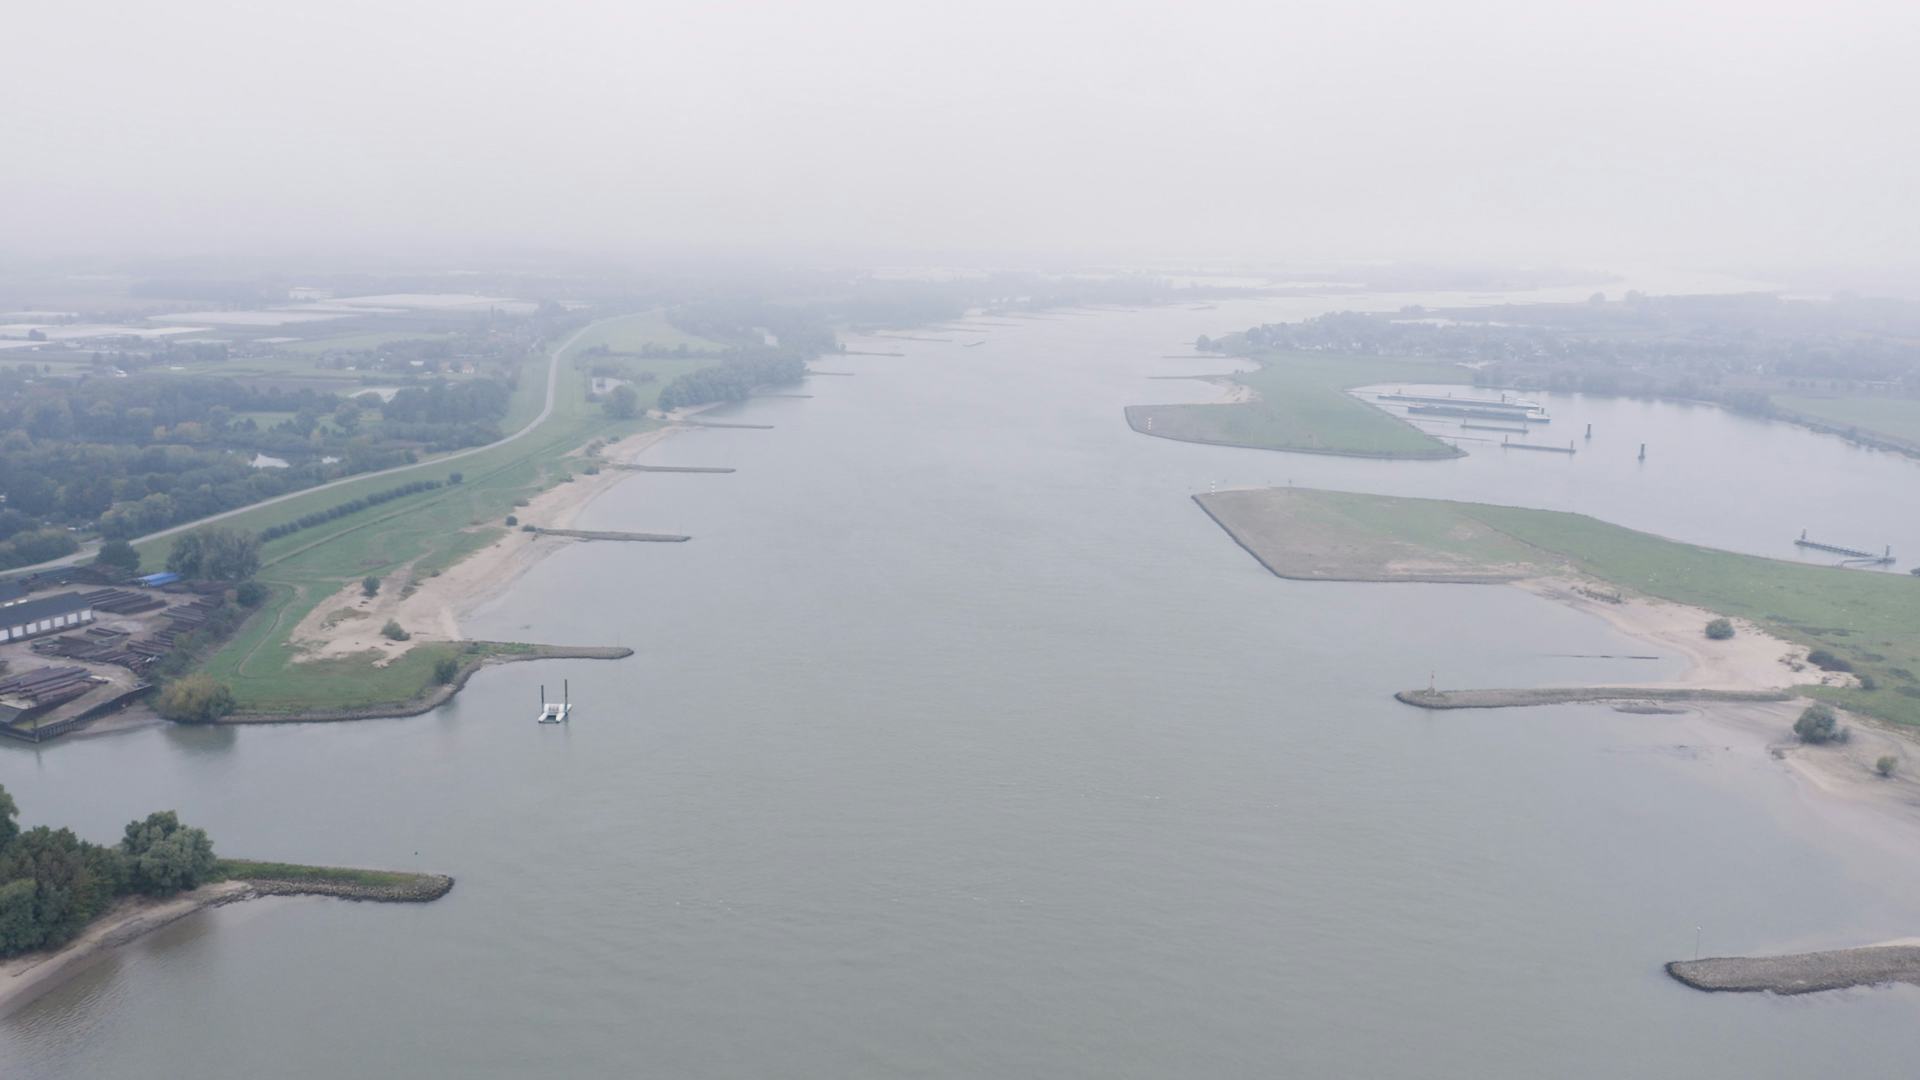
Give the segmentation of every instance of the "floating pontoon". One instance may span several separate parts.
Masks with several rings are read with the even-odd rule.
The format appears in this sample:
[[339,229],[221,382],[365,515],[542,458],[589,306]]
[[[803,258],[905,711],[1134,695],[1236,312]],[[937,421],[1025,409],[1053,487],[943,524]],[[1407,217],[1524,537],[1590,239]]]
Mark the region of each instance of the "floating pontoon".
[[569,687],[567,681],[563,679],[563,702],[555,703],[546,700],[544,685],[540,688],[541,710],[537,718],[538,722],[544,724],[556,724],[568,720],[570,715]]

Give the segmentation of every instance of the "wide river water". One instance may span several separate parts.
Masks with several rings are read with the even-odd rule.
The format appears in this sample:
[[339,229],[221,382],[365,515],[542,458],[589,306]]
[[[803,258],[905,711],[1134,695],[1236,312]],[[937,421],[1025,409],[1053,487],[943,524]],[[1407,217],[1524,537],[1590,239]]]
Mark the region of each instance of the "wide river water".
[[[1594,659],[1649,651],[1588,616],[1500,587],[1303,583],[1271,578],[1189,501],[1212,484],[1296,483],[1574,509],[1679,538],[1792,558],[1797,533],[1920,555],[1917,464],[1705,407],[1552,399],[1555,439],[1596,431],[1574,458],[1476,445],[1454,462],[1382,463],[1181,444],[1131,433],[1122,405],[1218,398],[1215,386],[1146,377],[1222,369],[1223,361],[1174,359],[1194,337],[1335,308],[1449,299],[1376,296],[1071,313],[853,343],[905,356],[827,358],[802,399],[762,398],[730,412],[775,430],[698,430],[667,439],[647,461],[738,466],[735,475],[636,474],[592,505],[581,527],[690,532],[687,545],[580,544],[552,557],[472,620],[476,637],[631,645],[631,660],[514,665],[483,672],[453,704],[418,719],[242,729],[157,728],[0,752],[0,777],[32,823],[63,823],[102,841],[153,808],[175,807],[230,854],[453,872],[459,887],[431,906],[270,899],[195,916],[132,945],[0,1023],[0,1077],[37,1078],[442,1076],[1417,1077],[1897,1075],[1912,1067],[1920,989],[1863,990],[1793,999],[1700,995],[1661,973],[1667,959],[1723,954],[1855,944],[1920,933],[1920,869],[1900,828],[1808,790],[1760,744],[1693,716],[1630,716],[1596,706],[1429,715],[1390,699],[1403,686],[1555,684],[1663,676],[1677,660]],[[561,728],[532,723],[537,687],[571,679],[576,718]]]

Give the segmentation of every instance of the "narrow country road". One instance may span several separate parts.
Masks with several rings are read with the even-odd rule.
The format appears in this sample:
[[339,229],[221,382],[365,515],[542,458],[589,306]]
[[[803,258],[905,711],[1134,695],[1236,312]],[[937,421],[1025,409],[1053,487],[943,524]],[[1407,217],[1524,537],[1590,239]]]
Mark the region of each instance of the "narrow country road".
[[[423,461],[376,471],[356,474],[224,511],[138,537],[136,543],[168,537],[260,508],[367,479],[404,474],[416,470],[442,467],[449,463],[512,443],[530,434],[550,417],[556,404],[558,370],[561,357],[595,321],[577,330],[550,352],[545,401],[541,412],[522,428],[494,442],[461,450]],[[79,563],[91,557],[98,549],[100,541],[90,541],[68,556],[6,571],[7,576]]]

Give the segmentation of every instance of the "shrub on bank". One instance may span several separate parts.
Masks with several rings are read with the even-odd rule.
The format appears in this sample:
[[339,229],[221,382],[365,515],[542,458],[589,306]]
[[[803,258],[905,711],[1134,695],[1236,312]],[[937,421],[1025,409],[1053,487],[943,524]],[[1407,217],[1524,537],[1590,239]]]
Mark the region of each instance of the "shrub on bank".
[[411,636],[396,620],[389,619],[381,631],[383,636],[396,642],[409,640]]
[[167,683],[159,695],[155,708],[160,715],[170,720],[187,723],[210,723],[218,721],[233,711],[235,704],[230,688],[205,674],[196,673],[182,676]]
[[1713,640],[1726,640],[1732,638],[1735,634],[1735,629],[1729,619],[1723,618],[1717,618],[1708,622],[1705,627],[1705,636]]
[[1876,760],[1875,767],[1876,773],[1883,778],[1892,778],[1898,766],[1898,759],[1892,755],[1883,755]]
[[450,684],[458,675],[460,668],[459,662],[455,659],[450,657],[444,657],[436,661],[434,668],[434,678],[437,683],[443,685]]
[[1807,658],[1808,662],[1823,670],[1833,672],[1851,672],[1853,668],[1850,662],[1823,648],[1811,650]]
[[1847,741],[1849,732],[1839,725],[1837,715],[1831,707],[1821,702],[1806,708],[1793,727],[1793,731],[1802,743],[1815,745]]

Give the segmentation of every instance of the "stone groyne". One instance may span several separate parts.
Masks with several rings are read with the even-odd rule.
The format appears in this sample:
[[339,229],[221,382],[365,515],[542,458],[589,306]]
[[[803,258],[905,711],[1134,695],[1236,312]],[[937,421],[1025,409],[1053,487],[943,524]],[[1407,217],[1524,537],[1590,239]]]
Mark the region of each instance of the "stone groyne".
[[419,874],[410,876],[408,881],[385,885],[377,885],[339,881],[315,880],[310,881],[269,878],[241,878],[249,887],[252,896],[244,894],[233,899],[246,899],[265,896],[317,895],[356,901],[400,903],[423,903],[439,899],[451,891],[455,880],[449,875]]
[[1767,992],[1789,995],[1901,982],[1920,986],[1920,945],[1885,945],[1767,957],[1727,957],[1669,962],[1664,968],[1673,979],[1693,988],[1710,992]]
[[700,420],[685,418],[676,418],[672,422],[678,424],[697,427],[763,430],[772,430],[775,425],[752,423]]
[[639,532],[582,530],[533,527],[529,530],[537,535],[552,536],[585,540],[641,542],[678,543],[690,540],[690,536],[678,534],[666,534]]
[[1393,696],[1403,703],[1434,710],[1539,706],[1570,703],[1708,701],[1735,702],[1777,702],[1790,700],[1794,695],[1781,691],[1757,690],[1727,690],[1675,687],[1598,687],[1442,690],[1420,689],[1399,691]]

